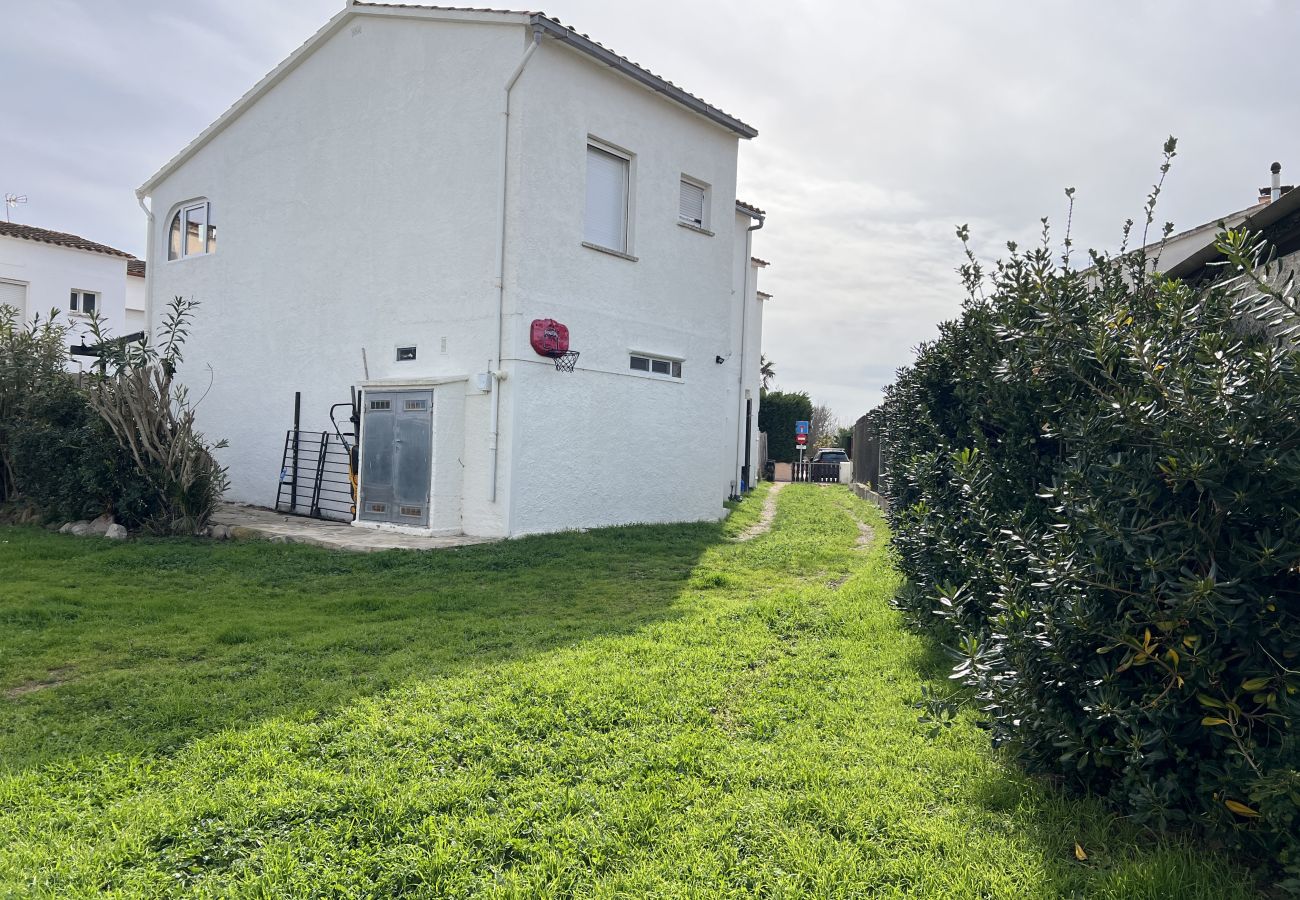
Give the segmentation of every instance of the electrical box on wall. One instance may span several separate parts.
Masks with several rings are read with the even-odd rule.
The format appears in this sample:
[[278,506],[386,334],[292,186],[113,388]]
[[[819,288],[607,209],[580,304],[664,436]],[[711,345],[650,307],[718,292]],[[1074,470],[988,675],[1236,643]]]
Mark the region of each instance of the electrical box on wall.
[[491,390],[492,377],[490,372],[481,372],[475,374],[473,381],[476,389],[482,392],[486,392]]

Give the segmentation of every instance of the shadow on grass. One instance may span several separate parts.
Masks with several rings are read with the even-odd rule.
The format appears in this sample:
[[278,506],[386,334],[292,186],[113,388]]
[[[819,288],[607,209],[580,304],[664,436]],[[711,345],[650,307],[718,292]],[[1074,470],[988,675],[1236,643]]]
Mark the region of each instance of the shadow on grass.
[[[1183,900],[1244,900],[1258,896],[1257,872],[1243,867],[1241,862],[1214,854],[1190,832],[1157,834],[1116,814],[1101,798],[1086,793],[1060,776],[1028,773],[1008,746],[994,751],[1000,762],[993,774],[968,781],[965,792],[976,808],[988,816],[982,827],[1011,830],[1023,836],[1038,856],[1036,869],[1044,880],[1038,888],[1044,896],[1104,898],[1111,900],[1164,900],[1175,896]],[[950,728],[984,727],[985,718],[972,694],[949,679],[954,661],[938,636],[906,626],[917,638],[904,663],[921,679],[965,713]]]
[[705,524],[614,528],[534,537],[443,551],[348,554],[297,545],[156,540],[119,545],[49,534],[34,528],[0,528],[0,662],[0,770],[17,771],[87,754],[171,752],[195,737],[261,718],[316,716],[414,677],[431,678],[523,658],[601,636],[630,632],[669,616],[704,550],[723,539],[721,525]]

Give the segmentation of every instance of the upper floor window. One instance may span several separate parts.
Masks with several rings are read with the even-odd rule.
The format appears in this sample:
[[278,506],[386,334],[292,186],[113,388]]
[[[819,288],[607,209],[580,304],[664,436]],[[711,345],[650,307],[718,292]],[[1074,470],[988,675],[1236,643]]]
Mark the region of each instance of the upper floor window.
[[593,144],[587,146],[586,202],[585,241],[595,246],[623,253],[628,253],[628,204],[630,159]]
[[700,229],[706,229],[707,207],[707,186],[683,176],[680,182],[679,201],[679,220],[685,224],[692,225]]
[[201,201],[184,205],[174,214],[169,228],[168,259],[172,260],[216,252],[216,227],[212,220],[211,207],[209,201]]
[[98,307],[99,294],[96,292],[73,290],[70,294],[69,312],[88,315],[93,314]]

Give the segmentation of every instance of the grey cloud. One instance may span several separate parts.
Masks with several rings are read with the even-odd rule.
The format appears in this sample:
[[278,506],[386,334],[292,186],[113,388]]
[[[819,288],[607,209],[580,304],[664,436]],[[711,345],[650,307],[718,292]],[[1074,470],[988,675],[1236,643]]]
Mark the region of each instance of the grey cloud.
[[[1079,189],[1073,230],[1077,246],[1114,247],[1124,218],[1138,215],[1168,133],[1180,136],[1180,152],[1157,218],[1190,227],[1251,203],[1274,158],[1284,164],[1284,180],[1300,181],[1300,156],[1287,157],[1300,132],[1285,86],[1285,49],[1300,32],[1300,16],[1292,4],[1255,0],[1227,5],[1207,0],[1092,0],[1086,4],[1013,0],[899,2],[666,0],[653,7],[593,0],[548,0],[545,10],[758,127],[760,137],[740,147],[740,196],[770,211],[755,252],[773,263],[759,283],[776,296],[766,309],[765,348],[784,388],[808,390],[847,421],[869,408],[917,344],[936,335],[936,323],[959,313],[963,291],[954,270],[963,261],[952,227],[970,222],[975,250],[985,260],[1001,255],[1006,240],[1035,241],[1039,216],[1050,215],[1058,243],[1064,225],[1066,185]],[[239,0],[195,5],[146,0],[48,0],[0,5],[0,189],[30,195],[18,218],[142,253],[144,222],[131,191],[343,6],[341,0]]]

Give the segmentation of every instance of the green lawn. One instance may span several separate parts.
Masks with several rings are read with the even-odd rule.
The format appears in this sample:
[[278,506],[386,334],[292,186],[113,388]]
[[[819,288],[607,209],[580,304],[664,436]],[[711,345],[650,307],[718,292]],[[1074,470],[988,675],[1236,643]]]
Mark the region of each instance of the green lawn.
[[[294,545],[140,541],[124,545],[18,528],[0,529],[0,897],[964,897],[1221,898],[1250,896],[1242,872],[1194,846],[1161,842],[1019,774],[989,749],[985,734],[967,720],[929,740],[913,708],[924,683],[944,681],[941,653],[903,630],[887,604],[897,584],[877,512],[842,489],[793,484],[781,494],[774,531],[744,544],[726,540],[760,515],[761,490],[721,525],[635,527],[541,537],[445,552],[345,555]],[[858,519],[876,528],[877,541],[857,550]]]

